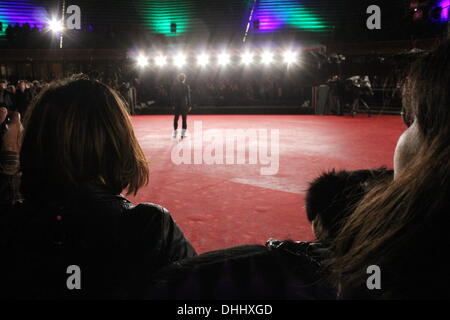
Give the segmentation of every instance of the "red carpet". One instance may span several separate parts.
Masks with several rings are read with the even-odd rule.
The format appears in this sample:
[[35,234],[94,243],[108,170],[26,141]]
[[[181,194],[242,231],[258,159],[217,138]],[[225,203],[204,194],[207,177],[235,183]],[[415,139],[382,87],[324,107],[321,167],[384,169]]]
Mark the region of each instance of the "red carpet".
[[[138,138],[150,162],[151,168],[150,184],[130,200],[134,202],[151,202],[160,204],[168,209],[198,251],[203,252],[243,244],[258,243],[262,244],[270,237],[281,239],[308,240],[314,239],[305,216],[303,198],[309,182],[322,172],[333,168],[350,170],[385,166],[392,167],[392,160],[396,141],[405,128],[399,116],[376,116],[369,118],[361,115],[355,118],[327,116],[270,116],[215,115],[211,116],[190,116],[188,120],[190,138],[182,143],[194,142],[194,121],[202,121],[203,134],[215,129],[225,133],[224,129],[252,129],[279,130],[279,169],[276,175],[260,175],[260,168],[268,165],[248,164],[174,164],[171,159],[172,149],[178,142],[171,139],[172,116],[134,116],[133,121]],[[208,144],[204,142],[203,151]]]

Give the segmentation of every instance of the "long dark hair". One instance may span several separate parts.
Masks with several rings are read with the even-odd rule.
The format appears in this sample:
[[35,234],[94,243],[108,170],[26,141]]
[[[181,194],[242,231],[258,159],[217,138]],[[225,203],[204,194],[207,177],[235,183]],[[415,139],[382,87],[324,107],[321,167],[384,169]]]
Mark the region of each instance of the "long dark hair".
[[136,193],[139,188],[148,182],[148,164],[134,134],[131,122],[124,103],[117,93],[109,87],[97,81],[75,78],[53,83],[50,87],[40,94],[27,113],[24,123],[24,137],[20,156],[22,173],[21,190],[26,199],[35,198],[61,197],[75,190],[83,184],[92,182],[104,184],[114,193],[119,193],[127,187],[128,193]]
[[[403,103],[406,108],[406,116],[416,122],[421,136],[419,150],[394,180],[386,184],[380,185],[367,194],[345,223],[331,249],[334,255],[326,264],[331,281],[338,287],[342,298],[448,298],[450,291],[450,277],[448,273],[447,253],[450,243],[450,42],[446,41],[436,50],[423,57],[412,66],[403,88]],[[369,276],[366,268],[371,265],[379,265],[381,272],[381,290],[367,290],[366,281]]]

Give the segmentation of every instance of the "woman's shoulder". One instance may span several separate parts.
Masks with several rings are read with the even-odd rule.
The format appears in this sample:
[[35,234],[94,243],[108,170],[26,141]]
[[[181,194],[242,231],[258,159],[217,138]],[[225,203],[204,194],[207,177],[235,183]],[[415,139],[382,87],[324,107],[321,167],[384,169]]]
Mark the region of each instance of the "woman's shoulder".
[[169,238],[175,234],[179,229],[171,214],[168,209],[160,205],[152,203],[141,203],[134,205],[129,203],[125,205],[124,215],[122,215],[122,219],[125,223],[124,224],[130,228],[130,232],[135,232],[139,229],[148,236],[160,238]]
[[130,222],[138,227],[145,227],[151,224],[157,226],[161,226],[174,223],[174,222],[170,213],[166,208],[158,204],[154,203],[150,203],[146,202],[137,204],[133,204],[127,201],[123,203],[124,211],[123,219]]
[[141,203],[137,205],[130,205],[124,216],[126,221],[122,226],[122,230],[132,239],[137,239],[137,242],[144,246],[151,246],[158,249],[157,251],[160,253],[160,260],[167,264],[171,262],[196,255],[196,253],[194,249],[179,227],[176,223],[167,209],[160,205],[152,203]]
[[138,217],[145,220],[164,220],[171,219],[171,215],[168,209],[158,204],[152,203],[140,203],[135,205],[130,203],[125,203],[125,210],[126,216]]

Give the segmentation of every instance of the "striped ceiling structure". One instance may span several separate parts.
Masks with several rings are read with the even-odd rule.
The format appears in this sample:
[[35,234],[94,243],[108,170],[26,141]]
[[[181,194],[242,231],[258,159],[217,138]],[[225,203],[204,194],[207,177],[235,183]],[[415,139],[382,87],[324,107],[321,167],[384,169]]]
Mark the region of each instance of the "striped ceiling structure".
[[46,23],[49,18],[49,14],[42,1],[28,0],[0,0],[0,20],[2,27],[0,31],[0,35],[4,35],[6,29],[9,24],[13,26],[17,24],[21,25],[25,23],[29,23],[31,27],[42,28]]
[[183,35],[187,33],[213,33],[227,30],[232,32],[236,30],[242,30],[251,1],[245,0],[234,0],[222,1],[212,0],[208,1],[196,0],[139,0],[134,2],[135,9],[138,13],[142,22],[153,32],[170,36],[176,36]]
[[[95,29],[99,26],[113,26],[125,30],[129,28],[139,28],[150,33],[174,37],[192,34],[216,36],[217,34],[243,36],[248,26],[248,35],[269,34],[281,31],[308,32],[325,35],[343,25],[362,29],[365,24],[365,10],[369,4],[376,3],[383,5],[383,20],[386,25],[388,15],[393,27],[408,9],[410,0],[308,0],[107,0],[0,0],[0,21],[2,25],[1,36],[8,25],[28,23],[39,28],[45,24],[51,12],[64,2],[66,7],[72,4],[80,5],[83,29]],[[443,7],[442,20],[448,20],[448,8],[450,0],[436,0]]]
[[[344,3],[345,1],[333,1],[335,5],[330,5],[330,0],[207,0],[131,0],[127,1],[119,0],[102,1],[82,0],[65,0],[66,7],[72,4],[78,4],[82,11],[82,23],[86,25],[103,25],[112,24],[121,26],[125,28],[131,25],[139,25],[144,26],[151,32],[168,36],[175,36],[204,31],[205,29],[212,33],[218,32],[241,31],[245,29],[251,10],[254,9],[253,21],[259,20],[259,28],[250,28],[252,33],[265,33],[287,28],[314,31],[327,31],[334,22],[329,20],[330,12],[340,15],[340,10],[338,2]],[[0,0],[0,21],[5,29],[8,24],[13,25],[27,23],[41,28],[49,17],[49,7],[56,8],[60,6],[63,0]]]
[[[262,32],[262,33],[269,32],[284,28],[293,28],[311,31],[324,31],[332,27],[320,16],[321,8],[314,5],[314,1],[282,0],[260,0],[255,2],[255,9],[252,18],[253,26],[250,30],[255,33]],[[255,22],[257,22],[258,27],[255,29]]]

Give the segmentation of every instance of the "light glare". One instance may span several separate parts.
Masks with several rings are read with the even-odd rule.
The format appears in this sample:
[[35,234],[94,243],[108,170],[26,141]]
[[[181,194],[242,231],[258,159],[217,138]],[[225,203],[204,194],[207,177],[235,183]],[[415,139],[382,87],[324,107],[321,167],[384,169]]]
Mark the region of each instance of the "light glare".
[[51,32],[58,33],[63,31],[63,25],[61,21],[54,18],[53,18],[48,22],[48,26]]
[[201,66],[204,66],[208,64],[209,62],[209,56],[205,54],[202,54],[197,57],[197,64]]
[[251,52],[247,52],[242,55],[241,60],[243,64],[249,64],[253,62],[253,54],[249,53]]
[[227,65],[230,61],[230,57],[227,53],[223,53],[219,55],[218,59],[218,63],[223,66]]
[[297,57],[296,53],[291,51],[287,51],[283,54],[284,62],[287,64],[291,64],[295,62]]
[[179,67],[183,66],[186,62],[186,56],[182,54],[177,54],[179,55],[175,56],[174,60],[174,64]]
[[155,58],[155,64],[158,66],[164,66],[167,62],[167,61],[166,57],[162,56],[159,56]]
[[262,61],[264,64],[268,64],[272,62],[273,60],[273,54],[270,52],[267,51],[262,54]]
[[148,64],[148,58],[145,56],[144,55],[140,55],[139,57],[138,55],[137,61],[137,65],[142,68],[146,67]]

